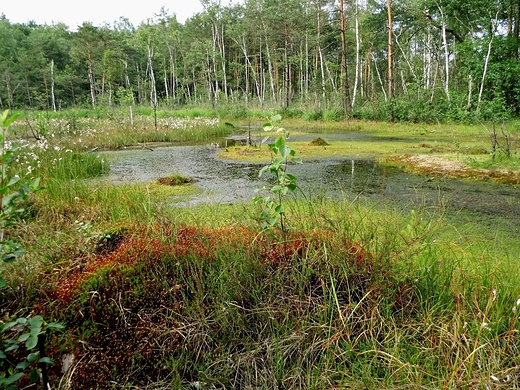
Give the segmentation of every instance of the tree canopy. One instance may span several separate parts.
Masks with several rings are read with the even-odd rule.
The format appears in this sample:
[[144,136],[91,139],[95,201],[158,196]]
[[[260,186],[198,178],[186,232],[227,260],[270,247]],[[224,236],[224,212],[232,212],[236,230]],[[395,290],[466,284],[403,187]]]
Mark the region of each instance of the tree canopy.
[[183,24],[163,9],[157,17],[135,27],[124,17],[114,24],[97,27],[86,21],[73,33],[63,24],[44,25],[11,23],[4,15],[0,19],[0,38],[2,53],[0,57],[0,108],[25,108],[57,110],[70,107],[127,104],[158,104],[173,107],[188,104],[236,104],[313,110],[318,118],[326,110],[336,110],[339,116],[351,116],[363,119],[390,119],[412,121],[491,119],[498,115],[520,115],[520,61],[520,0],[472,0],[464,2],[450,0],[247,0],[242,4],[223,6],[217,1],[203,0],[204,11],[191,17]]

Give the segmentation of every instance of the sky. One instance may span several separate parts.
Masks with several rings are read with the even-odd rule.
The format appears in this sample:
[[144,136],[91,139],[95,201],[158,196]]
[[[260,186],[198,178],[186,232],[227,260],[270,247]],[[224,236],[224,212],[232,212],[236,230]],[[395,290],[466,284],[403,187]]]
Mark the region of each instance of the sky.
[[57,23],[61,22],[66,24],[70,31],[76,31],[77,26],[89,21],[95,26],[100,26],[105,23],[112,24],[122,16],[128,19],[136,27],[142,22],[154,17],[154,15],[159,14],[163,5],[168,15],[176,14],[178,22],[183,23],[188,18],[196,13],[201,12],[203,8],[199,0],[80,0],[0,0],[0,15],[4,14],[11,23],[26,23],[33,20],[39,25]]

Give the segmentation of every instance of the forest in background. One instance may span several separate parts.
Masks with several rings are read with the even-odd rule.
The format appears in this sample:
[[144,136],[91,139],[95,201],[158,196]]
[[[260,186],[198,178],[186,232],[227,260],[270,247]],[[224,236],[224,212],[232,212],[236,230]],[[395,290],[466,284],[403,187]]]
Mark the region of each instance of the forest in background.
[[282,108],[286,116],[306,115],[308,119],[339,119],[347,118],[425,122],[494,120],[520,115],[520,67],[519,63],[520,31],[520,0],[514,0],[312,0],[247,0],[242,4],[221,5],[220,0],[201,0],[205,10],[180,24],[174,15],[164,9],[154,18],[136,27],[122,16],[117,22],[97,27],[86,21],[74,31],[62,23],[46,25],[11,23],[5,15],[0,16],[0,109],[60,110],[77,107],[106,107],[137,104],[173,108],[186,105],[234,106],[243,111],[251,107]]

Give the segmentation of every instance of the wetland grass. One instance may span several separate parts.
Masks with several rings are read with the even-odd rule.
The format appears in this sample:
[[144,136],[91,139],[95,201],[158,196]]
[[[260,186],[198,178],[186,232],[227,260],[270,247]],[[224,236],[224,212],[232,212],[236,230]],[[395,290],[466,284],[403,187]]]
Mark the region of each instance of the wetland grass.
[[[452,236],[437,238],[445,226],[442,219],[418,212],[405,216],[343,202],[328,202],[314,205],[313,218],[302,218],[309,205],[292,205],[300,211],[286,246],[267,236],[259,236],[254,223],[242,225],[235,218],[252,206],[230,205],[224,217],[217,206],[196,208],[165,216],[151,224],[127,226],[118,244],[110,252],[84,257],[82,268],[68,268],[49,278],[44,295],[54,297],[44,311],[69,323],[67,337],[96,347],[100,354],[85,348],[77,357],[98,356],[93,364],[79,364],[70,379],[76,388],[90,388],[101,381],[138,386],[159,383],[181,389],[197,382],[218,387],[271,387],[302,388],[345,387],[392,388],[406,386],[427,388],[476,387],[492,382],[491,375],[516,384],[518,345],[516,338],[518,322],[515,310],[519,293],[510,271],[493,266],[497,258],[482,259],[476,268],[460,260],[469,254],[464,247],[453,248]],[[187,223],[199,220],[199,227]],[[200,221],[211,221],[208,228]],[[117,372],[105,368],[117,366]]]
[[[96,154],[80,154],[77,150],[90,150],[93,145],[70,152],[55,150],[39,158],[40,166],[31,173],[41,175],[47,189],[34,195],[30,212],[12,234],[19,235],[28,254],[5,273],[11,287],[0,292],[2,316],[40,314],[63,323],[67,330],[49,339],[48,352],[57,362],[50,374],[55,387],[81,389],[130,388],[274,388],[297,389],[350,388],[385,389],[408,388],[439,389],[518,388],[520,384],[518,253],[518,238],[513,235],[494,235],[481,225],[465,226],[438,208],[402,212],[350,199],[331,200],[324,197],[287,202],[286,209],[289,232],[284,243],[278,235],[259,234],[258,211],[252,203],[175,208],[164,205],[164,190],[172,191],[178,187],[143,185],[102,185],[86,180],[105,171]],[[72,368],[63,375],[61,356],[71,354],[76,358]],[[56,158],[65,166],[53,165]]]
[[147,116],[138,116],[133,120],[133,125],[123,117],[98,119],[87,117],[74,118],[74,126],[70,126],[70,119],[64,118],[45,119],[44,135],[36,132],[38,119],[28,119],[25,124],[21,122],[13,126],[15,133],[21,136],[28,137],[35,136],[44,140],[50,144],[58,144],[61,148],[82,151],[113,150],[131,146],[138,147],[152,147],[156,143],[208,142],[218,137],[222,137],[232,134],[235,130],[217,118],[201,117],[175,117],[167,116],[159,118],[156,129],[153,119]]

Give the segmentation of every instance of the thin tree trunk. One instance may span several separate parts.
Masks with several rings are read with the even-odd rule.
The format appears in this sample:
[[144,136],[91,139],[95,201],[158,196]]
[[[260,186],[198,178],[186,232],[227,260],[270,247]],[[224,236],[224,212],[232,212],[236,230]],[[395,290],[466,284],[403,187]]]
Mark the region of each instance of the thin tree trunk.
[[[371,77],[371,69],[372,55],[370,51],[367,51],[365,57],[365,65],[363,74],[363,78],[364,82],[363,83],[366,97],[370,99],[371,97],[369,94],[369,88]],[[371,94],[373,95],[373,90],[372,88]]]
[[246,44],[245,43],[245,39],[246,38],[242,37],[241,46],[244,55],[245,79],[245,98],[246,106],[248,103],[250,90],[249,81],[249,61]]
[[291,76],[290,71],[290,67],[288,59],[289,37],[288,38],[289,31],[289,27],[286,23],[284,29],[285,34],[284,47],[284,59],[285,63],[284,78],[284,88],[285,92],[284,97],[284,108],[288,109],[290,100],[290,92],[291,86],[290,82]]
[[405,60],[406,64],[407,64],[411,74],[413,77],[415,82],[418,83],[418,80],[414,70],[411,63],[410,62],[408,57],[404,51],[404,50],[400,44],[398,39],[398,35],[395,35],[395,41],[402,55]]
[[442,22],[442,40],[444,48],[445,66],[444,92],[445,92],[447,100],[450,101],[449,84],[449,51],[446,33],[446,17],[443,12],[441,7],[439,5],[439,10],[441,14]]
[[172,97],[174,103],[177,97],[176,92],[176,74],[175,59],[174,54],[171,50],[170,53],[170,59],[171,79],[171,85]]
[[489,40],[487,53],[485,59],[484,67],[479,92],[477,106],[477,110],[481,109],[480,108],[481,100],[483,92],[485,79],[487,73],[488,65],[491,53],[493,39],[497,23],[498,23],[498,11],[492,23],[492,28],[490,32],[491,36]]
[[259,99],[261,108],[263,108],[264,103],[265,99],[266,79],[265,74],[265,68],[266,67],[262,66],[263,62],[262,38],[260,36],[259,41],[259,49],[258,62],[259,60],[258,68],[257,72],[259,80]]
[[425,80],[424,86],[426,90],[428,90],[432,81],[432,64],[431,35],[430,28],[428,25],[427,30],[427,37],[426,46],[424,54],[425,57],[424,62],[425,63],[424,67],[423,80]]
[[305,42],[304,42],[300,44],[299,65],[299,92],[300,100],[301,102],[305,98],[304,93],[305,75],[304,56],[305,58],[304,50],[304,46]]
[[[249,66],[250,66],[253,79],[255,85],[255,89],[261,106],[263,106],[263,101],[262,88],[261,84],[262,84],[260,77],[260,73],[258,67],[258,63],[256,59],[258,57],[254,56],[255,60],[255,65],[254,67],[251,63],[249,59],[248,60]],[[260,50],[261,52],[261,47]]]
[[192,71],[192,75],[193,91],[193,99],[192,101],[196,103],[198,98],[197,89],[197,87],[195,70],[193,67]]
[[163,80],[164,84],[166,101],[169,102],[169,91],[168,80],[168,76],[166,67],[166,63],[165,66],[163,68]]
[[174,51],[171,45],[167,44],[168,51],[169,57],[169,75],[168,80],[169,88],[171,91],[172,103],[173,105],[176,98],[176,77],[175,58]]
[[326,59],[324,62],[325,69],[327,72],[331,86],[333,92],[335,95],[338,91],[337,90],[337,86],[332,73],[329,68]]
[[227,80],[226,56],[225,50],[224,29],[224,25],[222,24],[221,32],[219,36],[219,45],[221,60],[221,66],[223,74],[222,84],[223,86],[224,94],[226,101],[229,99],[228,93]]
[[[216,46],[218,45],[219,35],[218,30],[215,21],[212,26],[213,43],[212,47],[211,60],[211,67],[213,72],[214,78],[214,82],[211,82],[213,93],[213,104],[215,104],[218,100],[219,83],[217,66],[216,51]],[[211,80],[211,76],[210,77]]]
[[130,89],[131,87],[130,78],[129,80],[128,71],[128,63],[125,59],[125,61],[123,61],[124,69],[125,70],[124,73],[125,85],[127,89]]
[[271,57],[271,52],[267,35],[265,32],[264,37],[266,48],[267,59],[268,67],[268,73],[270,82],[271,98],[272,98],[275,103],[276,101],[275,80],[275,78],[273,74],[273,63]]
[[211,61],[210,57],[209,50],[207,50],[206,57],[206,67],[207,71],[206,71],[208,91],[208,99],[209,99],[212,106],[213,108],[215,105],[215,97],[213,84],[212,79],[212,70]]
[[304,98],[306,102],[308,99],[309,90],[310,74],[309,53],[309,45],[308,34],[306,34],[305,39],[305,73],[304,94]]
[[56,106],[55,91],[55,87],[54,68],[54,60],[51,60],[50,70],[51,84],[51,96],[52,108],[55,113],[56,111]]
[[434,103],[433,102],[435,95],[435,91],[437,83],[440,65],[440,61],[436,61],[436,64],[434,76],[432,84],[432,90],[431,94],[430,103]]
[[466,109],[469,110],[471,107],[472,93],[473,83],[473,79],[471,73],[468,78],[468,96]]
[[404,94],[407,94],[408,92],[406,84],[406,81],[403,70],[401,67],[399,74],[400,72],[401,79],[401,83],[402,89]]
[[96,103],[95,86],[93,70],[93,64],[90,49],[87,51],[88,71],[88,77],[90,86],[91,100],[92,107],[95,108]]
[[[392,34],[393,26],[391,4],[391,0],[387,0],[387,5],[388,27],[388,52],[387,56],[388,66],[388,100],[392,106],[393,92],[393,51],[392,53],[393,47],[393,43]],[[393,108],[391,106],[390,113],[390,121],[393,122],[394,120]]]
[[[373,62],[375,67],[379,82],[384,96],[385,101],[388,101],[387,93],[382,80],[380,72],[378,68],[376,59],[374,58],[373,58]],[[371,55],[373,56],[373,54]]]
[[321,36],[320,16],[320,12],[318,12],[317,19],[317,50],[319,58],[320,67],[321,75],[321,80],[322,94],[323,102],[325,102],[326,98],[326,83],[324,66],[324,62],[323,55],[320,42]]
[[157,99],[156,82],[153,68],[153,64],[152,60],[153,56],[153,50],[151,46],[150,39],[149,37],[148,42],[148,59],[147,63],[151,86],[150,87],[150,97],[153,109],[154,109],[154,125],[156,131],[157,129]]
[[347,53],[346,52],[347,48],[346,39],[346,24],[344,12],[344,1],[340,0],[340,11],[341,45],[341,75],[343,90],[343,100],[344,114],[346,119],[349,119],[350,115],[351,107],[350,90],[348,78]]
[[359,56],[360,48],[359,23],[358,14],[358,0],[355,0],[355,27],[356,49],[356,55],[355,76],[354,83],[352,100],[351,107],[354,108],[355,104],[358,86],[358,81],[360,77],[360,54]]
[[143,84],[141,76],[141,68],[139,63],[136,64],[137,82],[137,100],[140,105],[141,103],[142,105],[144,97],[143,99],[144,92],[143,89]]

